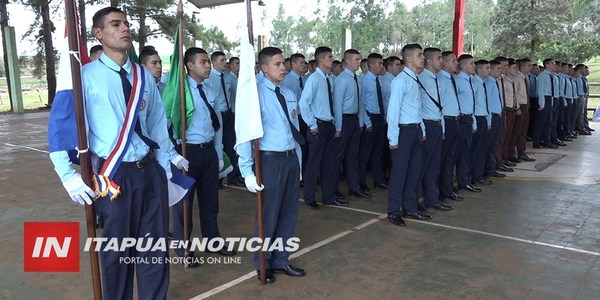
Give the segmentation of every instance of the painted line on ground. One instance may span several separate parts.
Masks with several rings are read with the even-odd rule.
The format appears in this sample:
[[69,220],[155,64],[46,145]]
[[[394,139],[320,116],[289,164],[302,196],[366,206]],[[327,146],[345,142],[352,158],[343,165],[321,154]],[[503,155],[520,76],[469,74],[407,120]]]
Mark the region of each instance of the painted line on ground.
[[9,143],[5,143],[6,146],[21,148],[22,148],[34,151],[48,154],[49,152],[45,150],[42,150],[35,148],[27,146],[17,145]]
[[[350,229],[341,232],[326,239],[309,246],[300,250],[294,254],[290,255],[290,259],[293,259],[303,255],[330,243],[343,237],[351,233],[355,232],[378,222],[386,216],[378,213],[379,217],[369,220]],[[216,287],[201,294],[190,299],[192,300],[198,300],[205,299],[234,286],[257,276],[255,270],[244,275],[226,283]]]

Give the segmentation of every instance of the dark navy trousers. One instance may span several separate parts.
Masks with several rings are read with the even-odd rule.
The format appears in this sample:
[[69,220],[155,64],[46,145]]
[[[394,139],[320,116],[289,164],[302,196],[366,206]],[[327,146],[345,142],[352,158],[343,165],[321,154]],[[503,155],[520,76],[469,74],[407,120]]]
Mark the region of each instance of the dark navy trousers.
[[472,181],[480,181],[483,177],[485,166],[485,160],[488,150],[487,146],[488,142],[488,138],[487,121],[485,116],[476,116],[477,127],[477,131],[473,134],[470,157],[470,172]]
[[534,131],[533,142],[533,146],[539,146],[541,142],[548,144],[550,143],[550,122],[552,111],[552,96],[545,96],[545,102],[544,107],[542,111],[538,111],[536,118],[536,126]]
[[457,148],[457,153],[456,168],[458,187],[464,187],[471,184],[470,176],[470,164],[471,156],[470,158],[472,140],[473,132],[473,128],[472,124],[473,120],[471,115],[463,115],[459,117],[459,128],[460,128],[458,141]]
[[439,194],[438,183],[440,168],[443,135],[440,121],[436,121],[424,120],[426,137],[422,144],[422,148],[421,181],[425,203],[428,205],[433,205],[437,203]]
[[359,160],[358,175],[360,184],[366,184],[366,174],[369,165],[373,174],[375,184],[380,184],[385,183],[384,173],[382,165],[383,155],[383,151],[387,141],[386,132],[385,120],[381,114],[369,114],[372,126],[371,132],[368,132],[366,128],[363,129],[360,138]]
[[496,152],[498,144],[498,139],[500,138],[500,134],[502,126],[502,121],[500,115],[492,112],[492,122],[491,129],[488,133],[488,139],[486,156],[485,161],[484,177],[488,177],[490,173],[494,172],[496,169]]
[[456,161],[456,152],[459,133],[459,126],[457,117],[447,116],[445,119],[445,138],[442,143],[441,162],[439,180],[439,191],[442,196],[448,196],[452,194],[453,190],[453,171]]
[[[218,193],[218,158],[214,146],[200,149],[199,145],[188,144],[187,156],[190,163],[188,175],[196,180],[195,184],[184,199],[173,206],[173,236],[175,240],[184,240],[183,215],[183,201],[189,201],[188,220],[190,238],[192,237],[193,227],[192,214],[195,194],[198,203],[199,217],[202,236],[209,239],[222,236],[219,231],[217,217],[219,212]],[[180,256],[184,256],[184,249],[177,249],[175,252]]]
[[[271,238],[272,244],[276,238],[281,238],[285,247],[288,239],[294,236],[297,218],[298,217],[300,168],[296,155],[286,156],[285,154],[281,155],[266,155],[261,152],[261,158],[264,190],[262,192],[263,222],[264,238]],[[274,268],[282,268],[289,265],[289,254],[286,250],[280,251],[276,250],[271,252],[265,252],[265,261],[267,269]],[[254,253],[254,265],[257,270],[260,269],[260,257],[258,251]],[[258,223],[255,221],[255,233],[258,237]]]
[[[340,169],[343,162],[345,176],[347,180],[349,191],[355,191],[359,189],[358,162],[358,156],[360,140],[360,129],[358,115],[344,115],[343,118],[341,136],[340,138],[336,139],[336,167],[335,165],[336,171]],[[335,182],[336,190],[338,190],[339,178],[339,172],[336,172],[336,178]]]
[[401,208],[406,212],[417,212],[417,192],[421,169],[422,151],[422,133],[421,128],[417,125],[401,125],[398,140],[398,144],[399,148],[391,151],[392,164],[390,176],[388,199],[388,207],[387,212],[390,214],[398,214]]
[[[126,237],[141,238],[145,241],[137,246],[144,247],[151,237],[154,241],[152,245],[156,244],[157,239],[163,238],[167,246],[168,224],[169,220],[167,181],[164,169],[158,163],[154,158],[149,163],[141,169],[129,164],[121,164],[112,180],[120,186],[121,193],[115,200],[111,201],[108,196],[99,198],[96,202],[100,208],[99,212],[104,221],[102,236],[109,239],[116,238],[121,241]],[[99,253],[102,278],[103,299],[133,299],[134,271],[137,277],[138,299],[166,299],[169,282],[169,266],[165,261],[168,256],[168,251],[149,251],[138,252],[135,246],[122,251],[103,251]],[[128,264],[119,260],[124,257],[131,257],[142,258],[149,263]],[[163,263],[152,263],[153,259],[161,259]]]
[[307,133],[307,140],[309,145],[307,162],[304,181],[304,202],[311,203],[316,201],[315,195],[318,177],[320,173],[321,182],[322,202],[325,204],[332,204],[336,199],[335,192],[337,173],[335,162],[335,141],[334,139],[335,129],[333,122],[317,121],[319,132],[316,136],[309,131]]

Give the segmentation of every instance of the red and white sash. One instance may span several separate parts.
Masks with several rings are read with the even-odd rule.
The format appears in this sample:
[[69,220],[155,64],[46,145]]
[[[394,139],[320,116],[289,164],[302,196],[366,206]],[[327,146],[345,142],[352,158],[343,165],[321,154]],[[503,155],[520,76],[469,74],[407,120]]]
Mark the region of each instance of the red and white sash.
[[132,135],[134,131],[135,125],[138,120],[138,114],[142,100],[145,82],[144,69],[137,64],[132,62],[133,76],[132,92],[127,106],[125,118],[116,143],[115,147],[104,162],[99,172],[93,176],[93,181],[95,192],[102,197],[109,196],[111,200],[116,199],[120,193],[120,186],[112,180],[115,174],[130,143]]

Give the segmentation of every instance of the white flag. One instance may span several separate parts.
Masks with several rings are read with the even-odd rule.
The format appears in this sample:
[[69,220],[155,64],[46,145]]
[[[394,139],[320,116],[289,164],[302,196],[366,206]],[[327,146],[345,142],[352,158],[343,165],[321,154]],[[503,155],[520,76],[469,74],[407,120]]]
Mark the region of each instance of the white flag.
[[259,138],[263,137],[263,132],[257,86],[254,70],[255,60],[255,52],[254,47],[250,44],[246,25],[241,29],[244,31],[241,35],[240,69],[239,73],[235,105],[235,121],[236,143],[233,149],[237,149],[238,145]]

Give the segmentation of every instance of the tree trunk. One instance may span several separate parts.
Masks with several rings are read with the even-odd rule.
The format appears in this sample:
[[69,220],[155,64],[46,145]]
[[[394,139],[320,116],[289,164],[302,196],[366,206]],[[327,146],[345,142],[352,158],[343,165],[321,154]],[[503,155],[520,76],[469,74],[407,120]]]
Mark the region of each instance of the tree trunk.
[[[139,20],[139,26],[140,26],[138,34],[138,40],[139,46],[138,53],[142,53],[141,52],[145,45],[147,37],[147,30],[145,21],[146,19],[146,13],[145,9],[141,8],[139,8],[139,14],[138,12]],[[138,11],[138,9],[135,10]]]
[[532,39],[530,45],[530,59],[534,62],[536,62],[537,49],[537,44],[535,40],[536,39]]
[[115,7],[117,7],[119,3],[119,0],[110,0],[110,6]]
[[48,89],[48,106],[51,106],[55,96],[56,88],[55,61],[54,49],[53,45],[52,36],[52,23],[50,17],[50,10],[49,6],[48,1],[44,0],[41,7],[42,19],[43,37],[45,53],[46,63],[46,74]]
[[85,0],[79,0],[78,3],[78,9],[80,25],[81,38],[83,45],[84,50],[87,52],[87,37],[86,20],[85,15],[86,17],[85,10]]
[[11,112],[12,110],[12,101],[10,101],[12,96],[11,91],[11,84],[10,86],[11,77],[9,72],[8,63],[7,49],[6,40],[4,39],[4,35],[5,29],[8,25],[8,17],[7,8],[8,0],[0,0],[0,23],[2,37],[3,59],[4,66],[8,90],[8,96],[9,102],[11,106]]

